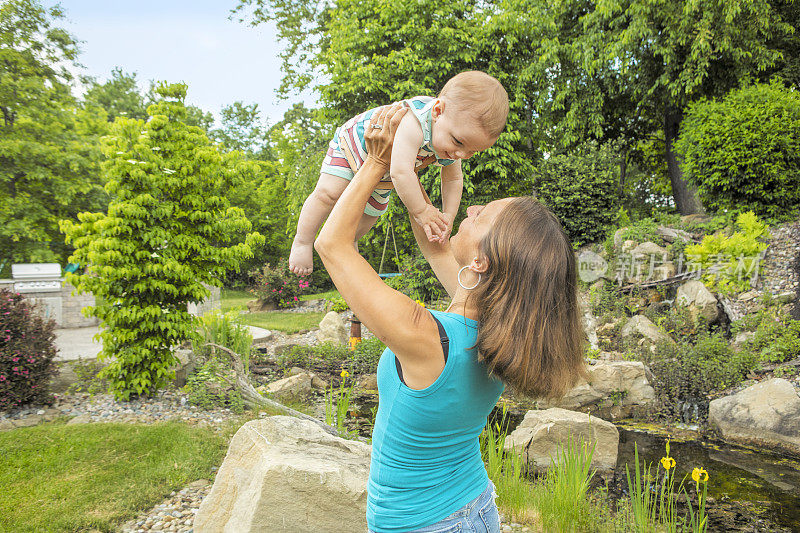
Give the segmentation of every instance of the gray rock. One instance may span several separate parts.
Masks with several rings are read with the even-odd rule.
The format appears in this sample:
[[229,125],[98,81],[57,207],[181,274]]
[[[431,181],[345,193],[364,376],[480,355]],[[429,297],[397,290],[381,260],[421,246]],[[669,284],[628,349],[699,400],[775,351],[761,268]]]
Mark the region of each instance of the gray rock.
[[740,301],[749,301],[754,299],[758,297],[760,293],[756,290],[751,290],[742,293],[738,295],[737,299]]
[[731,348],[736,351],[741,350],[745,343],[754,337],[755,333],[753,332],[744,331],[737,334],[736,336],[731,344]]
[[674,344],[674,340],[668,335],[660,330],[645,315],[635,315],[628,320],[621,330],[622,337],[641,336],[654,343],[664,340]]
[[91,423],[92,421],[90,415],[86,414],[81,414],[69,420],[66,425],[75,425]]
[[667,250],[650,241],[648,241],[638,245],[631,251],[631,255],[636,258],[649,258],[651,256],[656,256],[655,261],[665,261],[669,259]]
[[668,242],[673,243],[679,240],[681,241],[690,242],[694,240],[691,234],[683,230],[662,226],[656,228],[656,233],[663,239]]
[[642,362],[634,361],[602,361],[588,367],[590,377],[588,382],[583,381],[577,385],[561,399],[555,402],[547,402],[543,404],[548,407],[558,407],[568,409],[578,409],[602,401],[609,404],[630,405],[645,405],[655,400],[655,392],[648,378],[649,371]]
[[5,431],[7,431],[15,428],[16,427],[10,420],[6,419],[0,419],[0,432]]
[[736,394],[711,401],[709,407],[709,424],[719,432],[726,439],[748,444],[786,449],[796,454],[800,452],[800,397],[791,382],[781,378],[773,378],[754,385]]
[[302,373],[285,378],[271,383],[266,386],[266,391],[278,397],[286,398],[301,399],[310,395],[312,387],[312,376],[307,373]]
[[38,415],[31,415],[24,418],[13,420],[14,427],[31,427],[40,424],[43,420],[42,416]]
[[332,311],[327,313],[320,323],[317,338],[319,342],[332,342],[342,344],[347,344],[348,340],[348,333],[344,322],[337,312]]
[[793,291],[787,291],[780,293],[773,296],[774,301],[779,304],[785,304],[793,302],[797,297],[796,293]]
[[609,473],[616,467],[619,441],[618,429],[611,423],[590,415],[558,408],[552,408],[539,411],[532,410],[527,412],[522,422],[505,440],[505,449],[509,451],[513,450],[520,454],[531,470],[540,473],[548,469],[558,458],[557,451],[560,446],[565,446],[570,438],[581,439],[589,445],[595,444],[591,466],[602,473]]
[[257,299],[246,302],[247,308],[250,313],[262,312],[276,310],[278,306],[274,303],[266,300],[261,299]]
[[361,376],[358,382],[358,388],[365,390],[377,390],[377,374],[373,373]]
[[210,492],[203,500],[194,521],[194,532],[201,533],[228,531],[242,533],[269,531],[274,532],[314,531],[320,533],[339,533],[343,531],[366,531],[366,496],[371,447],[363,443],[331,436],[313,422],[285,416],[276,416],[248,422],[239,429],[231,441],[228,451]]
[[299,367],[293,367],[288,371],[288,376],[294,376],[303,374],[307,374],[311,376],[311,387],[314,389],[319,389],[323,390],[328,388],[328,383],[316,374]]
[[678,288],[675,300],[676,305],[687,306],[690,312],[695,319],[699,316],[703,316],[711,323],[716,322],[719,317],[719,312],[717,306],[717,300],[701,281],[695,280],[691,280],[684,283]]

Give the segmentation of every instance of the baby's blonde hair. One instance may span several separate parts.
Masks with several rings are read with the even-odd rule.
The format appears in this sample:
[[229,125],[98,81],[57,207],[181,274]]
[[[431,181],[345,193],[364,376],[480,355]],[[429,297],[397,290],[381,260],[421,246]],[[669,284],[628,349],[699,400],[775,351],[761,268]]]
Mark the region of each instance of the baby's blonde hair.
[[456,75],[446,82],[438,97],[448,105],[454,106],[460,111],[470,113],[491,137],[498,138],[505,126],[509,109],[508,96],[506,91],[500,82],[492,76],[481,71],[466,71]]

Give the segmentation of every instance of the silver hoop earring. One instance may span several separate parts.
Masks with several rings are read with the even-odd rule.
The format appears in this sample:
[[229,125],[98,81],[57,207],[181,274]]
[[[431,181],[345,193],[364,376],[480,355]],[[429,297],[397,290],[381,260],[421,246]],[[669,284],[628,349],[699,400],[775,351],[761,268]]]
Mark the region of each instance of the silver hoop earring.
[[472,287],[468,287],[463,284],[460,278],[461,273],[466,269],[469,267],[465,266],[460,269],[458,273],[457,278],[459,284],[463,289],[470,290],[474,289],[480,283],[481,279],[481,275],[482,274],[478,273],[478,281]]

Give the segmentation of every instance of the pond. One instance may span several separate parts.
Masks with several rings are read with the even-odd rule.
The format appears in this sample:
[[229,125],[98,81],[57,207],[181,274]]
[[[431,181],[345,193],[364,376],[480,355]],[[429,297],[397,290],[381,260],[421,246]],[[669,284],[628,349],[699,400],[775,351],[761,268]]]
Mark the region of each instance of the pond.
[[[670,454],[677,462],[676,484],[695,467],[702,467],[709,472],[708,492],[709,531],[800,531],[800,461],[769,452],[703,440],[672,440],[670,442]],[[653,426],[644,427],[633,424],[620,423],[616,425],[620,432],[618,466],[612,483],[619,493],[627,492],[625,464],[634,469],[634,442],[638,449],[640,461],[645,460],[656,465],[665,454],[666,436],[652,431]],[[693,483],[690,476],[687,483]]]

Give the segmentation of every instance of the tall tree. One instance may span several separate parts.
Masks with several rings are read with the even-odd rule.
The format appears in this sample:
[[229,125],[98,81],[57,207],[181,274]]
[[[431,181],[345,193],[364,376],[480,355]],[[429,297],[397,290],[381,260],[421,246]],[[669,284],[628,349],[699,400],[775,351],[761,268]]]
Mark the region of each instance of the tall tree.
[[604,129],[620,107],[616,98],[603,87],[618,87],[621,91],[618,97],[631,104],[626,115],[631,124],[641,121],[656,126],[663,135],[667,166],[677,209],[684,214],[703,211],[695,190],[684,179],[674,148],[686,104],[701,97],[722,95],[739,84],[743,78],[762,75],[781,60],[781,52],[774,44],[779,37],[791,35],[793,28],[767,0],[711,0],[704,2],[679,1],[670,3],[647,0],[558,0],[548,4],[547,18],[542,22],[551,28],[551,37],[545,41],[540,68],[543,74],[552,78],[553,94],[544,96],[541,106],[553,113],[562,112],[563,116],[557,124],[567,133],[564,137],[568,142],[586,135],[602,138]]
[[0,109],[2,116],[0,127],[0,261],[35,262],[65,260],[69,250],[58,233],[57,220],[87,209],[96,209],[106,201],[96,169],[99,158],[95,140],[105,126],[105,117],[89,110],[79,110],[69,88],[72,77],[67,67],[77,59],[78,51],[75,39],[56,24],[64,15],[58,6],[46,9],[34,0],[11,0],[0,4]]
[[113,121],[119,116],[135,119],[145,119],[147,115],[144,98],[140,92],[136,78],[136,73],[126,73],[119,67],[115,67],[112,71],[110,79],[104,83],[100,84],[96,80],[92,79],[84,97],[84,105],[92,105],[105,109],[109,123]]
[[248,105],[237,101],[230,105],[222,108],[221,115],[221,127],[210,131],[210,137],[222,145],[225,150],[237,150],[245,154],[248,158],[265,160],[267,156],[267,125],[262,121],[257,103]]

